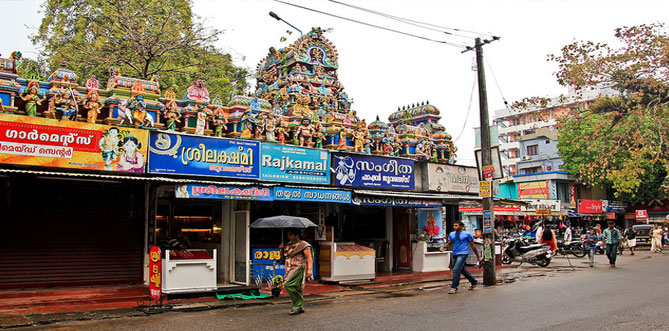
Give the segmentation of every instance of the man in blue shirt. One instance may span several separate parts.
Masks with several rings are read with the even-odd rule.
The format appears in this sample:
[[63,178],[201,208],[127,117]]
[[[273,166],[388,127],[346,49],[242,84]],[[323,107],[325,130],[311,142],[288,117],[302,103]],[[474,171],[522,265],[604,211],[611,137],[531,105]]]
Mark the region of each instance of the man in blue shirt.
[[608,228],[603,231],[603,240],[606,245],[606,254],[609,260],[611,267],[615,267],[617,255],[618,248],[622,243],[623,238],[619,230],[615,228],[615,223],[612,221],[608,221]]
[[464,223],[458,220],[454,222],[453,227],[454,231],[449,234],[447,243],[439,249],[443,252],[445,248],[452,245],[453,247],[453,277],[451,289],[448,294],[454,294],[457,292],[461,275],[465,276],[471,284],[470,290],[474,289],[478,282],[465,268],[465,263],[470,252],[470,249],[474,251],[479,262],[483,261],[473,242],[473,236],[469,233],[464,231]]

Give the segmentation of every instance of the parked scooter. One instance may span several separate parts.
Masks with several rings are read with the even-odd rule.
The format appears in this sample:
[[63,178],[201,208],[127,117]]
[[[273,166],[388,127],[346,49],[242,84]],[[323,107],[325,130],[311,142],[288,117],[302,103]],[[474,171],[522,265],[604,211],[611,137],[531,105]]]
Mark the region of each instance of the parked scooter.
[[581,241],[573,241],[567,244],[565,241],[559,240],[557,241],[558,250],[555,252],[556,254],[565,255],[571,254],[579,258],[584,257],[587,253],[582,244]]
[[505,264],[509,264],[513,262],[528,263],[537,265],[541,267],[545,267],[549,265],[551,261],[551,251],[548,245],[538,244],[530,244],[525,240],[518,238],[513,238],[511,239],[505,240],[504,245],[502,261]]

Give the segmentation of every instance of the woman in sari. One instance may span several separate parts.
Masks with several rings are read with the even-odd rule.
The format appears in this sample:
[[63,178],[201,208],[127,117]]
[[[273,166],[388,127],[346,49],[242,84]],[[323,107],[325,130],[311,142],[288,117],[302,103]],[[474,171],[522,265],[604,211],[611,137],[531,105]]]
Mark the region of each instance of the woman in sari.
[[302,291],[304,286],[305,278],[313,279],[313,268],[312,248],[310,244],[300,239],[300,229],[287,229],[287,235],[289,242],[286,246],[282,243],[279,247],[285,259],[286,274],[285,278],[284,287],[292,300],[292,308],[289,315],[296,315],[304,312],[304,300]]
[[658,253],[662,251],[662,229],[658,227],[657,223],[650,233],[652,242],[651,251],[655,253]]

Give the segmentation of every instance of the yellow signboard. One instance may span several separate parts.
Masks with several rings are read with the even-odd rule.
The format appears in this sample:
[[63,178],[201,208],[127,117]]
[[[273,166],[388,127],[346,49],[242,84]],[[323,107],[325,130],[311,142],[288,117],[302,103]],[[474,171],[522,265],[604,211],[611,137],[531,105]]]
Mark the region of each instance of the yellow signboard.
[[483,181],[479,183],[479,196],[482,197],[491,197],[492,195],[492,181]]
[[144,173],[148,146],[148,130],[93,124],[84,122],[66,121],[35,117],[5,114],[0,114],[0,163],[49,167],[53,167],[140,173]]

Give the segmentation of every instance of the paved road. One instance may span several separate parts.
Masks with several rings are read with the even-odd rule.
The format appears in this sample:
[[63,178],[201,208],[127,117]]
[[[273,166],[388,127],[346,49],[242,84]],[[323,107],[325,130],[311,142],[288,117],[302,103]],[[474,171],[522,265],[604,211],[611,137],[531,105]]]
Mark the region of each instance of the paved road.
[[[626,255],[620,258],[617,269],[606,265],[604,256],[597,256],[598,265],[588,269],[584,259],[571,260],[578,269],[574,272],[559,272],[533,268],[534,272],[524,273],[535,277],[518,277],[516,281],[500,286],[461,292],[455,295],[447,295],[447,286],[438,286],[430,289],[345,297],[334,300],[312,303],[307,306],[307,314],[287,316],[288,306],[280,305],[185,313],[174,313],[124,319],[81,322],[48,326],[49,329],[74,330],[206,330],[212,329],[237,330],[420,330],[560,330],[635,330],[669,330],[669,253],[657,256],[643,250],[633,257]],[[557,258],[555,265],[565,265],[568,260]]]

